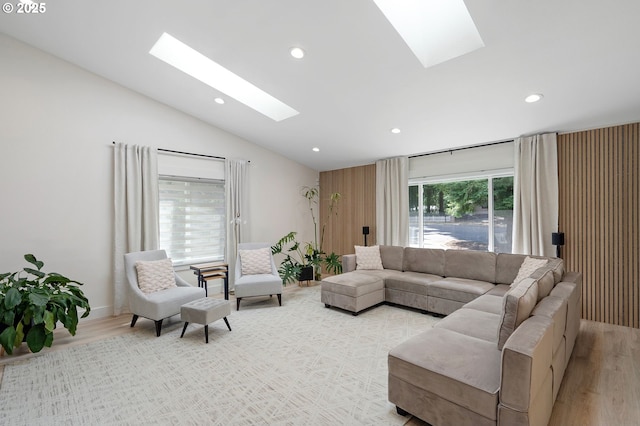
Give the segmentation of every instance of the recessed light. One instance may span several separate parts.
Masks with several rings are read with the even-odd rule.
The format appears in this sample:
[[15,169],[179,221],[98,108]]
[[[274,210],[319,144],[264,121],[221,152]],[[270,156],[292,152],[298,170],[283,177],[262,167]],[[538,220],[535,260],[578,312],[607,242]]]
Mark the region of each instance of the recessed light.
[[531,94],[525,98],[525,102],[530,103],[534,103],[540,101],[543,97],[543,95],[541,94]]
[[312,151],[317,152],[321,151],[320,150],[318,147],[314,147],[313,146]]
[[402,132],[401,131],[399,128],[393,128],[389,131],[394,134],[398,134]]
[[219,97],[215,98],[214,100],[216,103],[221,105],[225,103],[224,99],[223,99]]
[[169,64],[213,88],[240,102],[275,121],[280,121],[299,114],[299,112],[230,71],[194,49],[164,32],[148,53]]
[[305,56],[305,52],[302,48],[298,47],[293,47],[290,49],[290,53],[292,57],[297,59],[301,59]]

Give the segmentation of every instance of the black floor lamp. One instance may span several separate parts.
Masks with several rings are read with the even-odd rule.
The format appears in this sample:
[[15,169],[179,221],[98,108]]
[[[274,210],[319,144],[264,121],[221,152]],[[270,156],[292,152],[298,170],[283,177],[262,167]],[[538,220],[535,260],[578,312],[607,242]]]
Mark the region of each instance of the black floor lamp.
[[557,257],[560,258],[561,256],[561,248],[565,243],[564,233],[562,232],[553,232],[552,235],[552,244],[556,246],[557,250]]
[[369,226],[364,226],[363,225],[362,232],[364,236],[364,246],[367,246],[367,236],[369,233]]

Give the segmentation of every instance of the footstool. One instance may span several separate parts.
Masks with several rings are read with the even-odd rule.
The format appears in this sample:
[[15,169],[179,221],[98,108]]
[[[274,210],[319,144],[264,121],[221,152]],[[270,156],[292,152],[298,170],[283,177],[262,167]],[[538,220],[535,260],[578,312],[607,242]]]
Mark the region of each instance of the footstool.
[[376,276],[364,274],[343,274],[327,277],[321,281],[321,301],[328,308],[334,306],[352,312],[355,316],[361,311],[365,309],[378,304],[384,302],[384,284],[382,279]]
[[230,332],[231,328],[226,316],[231,314],[230,302],[226,300],[210,298],[205,297],[188,303],[181,306],[181,318],[185,323],[180,337],[183,337],[189,323],[192,322],[204,325],[205,337],[206,344],[208,342],[208,324],[217,320],[223,318]]

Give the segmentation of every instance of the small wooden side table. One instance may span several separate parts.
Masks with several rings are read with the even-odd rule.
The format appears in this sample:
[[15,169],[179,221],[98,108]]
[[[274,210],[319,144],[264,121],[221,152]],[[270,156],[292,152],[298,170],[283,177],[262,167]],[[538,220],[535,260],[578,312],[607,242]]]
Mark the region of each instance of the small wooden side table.
[[208,296],[208,290],[207,281],[215,279],[224,279],[224,297],[227,301],[229,297],[228,268],[228,264],[220,261],[221,262],[213,262],[191,265],[189,269],[193,270],[195,275],[198,275],[198,286],[205,288],[205,295]]

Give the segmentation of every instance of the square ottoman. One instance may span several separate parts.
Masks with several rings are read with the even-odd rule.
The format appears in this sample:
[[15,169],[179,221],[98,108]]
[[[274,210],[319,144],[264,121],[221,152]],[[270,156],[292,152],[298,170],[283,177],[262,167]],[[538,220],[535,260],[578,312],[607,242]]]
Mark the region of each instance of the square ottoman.
[[382,278],[370,275],[350,272],[351,273],[342,274],[328,277],[322,280],[321,285],[321,301],[328,308],[334,306],[352,312],[355,316],[361,311],[377,304],[384,302],[384,283]]
[[231,309],[229,300],[214,299],[205,297],[188,303],[181,306],[181,318],[185,323],[180,337],[183,337],[189,323],[192,322],[204,325],[205,337],[205,342],[208,343],[208,324],[217,320],[223,318],[230,332],[232,330],[226,317],[231,314]]

